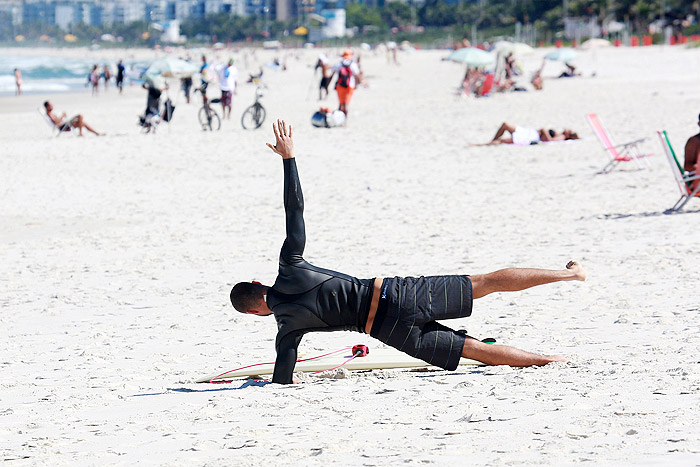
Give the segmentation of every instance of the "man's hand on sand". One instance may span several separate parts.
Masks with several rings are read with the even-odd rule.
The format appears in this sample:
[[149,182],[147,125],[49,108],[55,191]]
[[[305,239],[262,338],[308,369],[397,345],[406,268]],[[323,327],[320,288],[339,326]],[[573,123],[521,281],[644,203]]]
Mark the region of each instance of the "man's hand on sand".
[[287,126],[286,122],[282,120],[277,120],[277,122],[272,125],[274,133],[276,138],[276,142],[274,146],[270,143],[266,143],[267,146],[284,159],[289,159],[294,157],[293,152],[292,125]]

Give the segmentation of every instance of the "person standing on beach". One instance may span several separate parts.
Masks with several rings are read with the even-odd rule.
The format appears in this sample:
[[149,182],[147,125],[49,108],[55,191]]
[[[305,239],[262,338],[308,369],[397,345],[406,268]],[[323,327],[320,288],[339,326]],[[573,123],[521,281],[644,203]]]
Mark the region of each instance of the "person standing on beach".
[[123,89],[123,83],[125,75],[125,68],[121,59],[120,59],[117,65],[116,84],[120,94],[122,93]]
[[[700,174],[700,133],[699,133],[689,138],[685,146],[684,170],[687,172],[693,172],[696,174]],[[690,186],[692,192],[700,182],[700,180],[694,180]],[[700,127],[700,114],[698,120],[698,124]]]
[[330,84],[332,75],[331,68],[329,64],[329,60],[325,54],[321,53],[318,58],[315,68],[315,70],[319,68],[321,69],[321,79],[319,89],[319,100],[321,100],[328,96],[329,92],[328,88]]
[[16,91],[15,95],[18,96],[22,94],[22,88],[21,90],[22,84],[22,75],[20,70],[16,68],[15,67],[14,72],[16,87]]
[[203,86],[207,84],[208,84],[209,79],[208,74],[208,69],[209,65],[207,61],[206,55],[202,55],[201,60],[202,60],[202,64],[199,71],[201,76],[201,85]]
[[103,71],[101,76],[104,81],[104,86],[106,92],[108,89],[109,82],[111,79],[111,72],[108,65],[105,64],[103,67]]
[[234,65],[234,60],[230,59],[227,65],[222,65],[218,71],[219,85],[221,92],[221,100],[223,116],[224,119],[230,119],[230,117],[232,106],[232,95],[236,88],[237,76],[237,69]]
[[486,274],[362,279],[312,265],[303,258],[306,241],[303,196],[294,155],[292,126],[278,120],[273,126],[276,142],[267,146],[282,158],[284,177],[283,191],[287,235],[280,252],[278,275],[272,287],[255,282],[240,282],[231,289],[230,298],[233,307],[241,313],[276,317],[278,331],[275,345],[277,353],[272,383],[292,384],[298,346],[304,334],[315,331],[349,330],[366,333],[390,346],[433,365],[452,371],[458,366],[460,357],[471,358],[490,365],[508,365],[516,367],[539,366],[566,359],[559,356],[538,355],[508,346],[487,344],[436,322],[440,320],[471,316],[473,299],[480,298],[495,292],[518,291],[545,284],[562,281],[586,280],[585,270],[573,260],[560,270],[508,268]]
[[191,102],[191,90],[193,82],[192,80],[192,76],[186,76],[188,77],[181,78],[181,88],[185,96],[186,100],[188,104]]
[[92,88],[92,95],[94,96],[98,94],[98,90],[100,75],[98,69],[98,65],[94,64],[92,68],[88,77],[89,79],[89,83],[91,84]]
[[348,107],[353,95],[356,86],[360,81],[360,70],[357,64],[352,58],[354,53],[349,49],[345,49],[342,55],[342,59],[333,69],[333,73],[331,79],[337,72],[338,76],[335,86],[339,101],[339,109],[347,116],[349,112]]

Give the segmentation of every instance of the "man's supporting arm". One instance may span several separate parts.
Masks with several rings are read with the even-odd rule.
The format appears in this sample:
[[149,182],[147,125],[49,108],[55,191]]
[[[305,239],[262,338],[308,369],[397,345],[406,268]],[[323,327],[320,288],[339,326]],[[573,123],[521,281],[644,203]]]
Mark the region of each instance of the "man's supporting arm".
[[277,354],[272,381],[273,383],[286,384],[291,384],[293,381],[293,372],[297,358],[297,349],[302,336],[293,334],[286,334],[279,342],[277,346]]

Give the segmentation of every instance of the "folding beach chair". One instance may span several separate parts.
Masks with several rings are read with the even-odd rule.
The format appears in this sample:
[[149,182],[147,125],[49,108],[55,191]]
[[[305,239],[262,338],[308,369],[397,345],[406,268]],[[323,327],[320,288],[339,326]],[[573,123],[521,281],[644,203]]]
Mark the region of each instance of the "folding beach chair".
[[40,108],[37,108],[37,110],[42,117],[45,122],[51,127],[52,135],[57,137],[64,133],[72,133],[73,129],[67,122],[60,128],[56,126],[47,113]]
[[700,184],[693,190],[691,191],[692,182],[696,180],[700,180],[700,174],[693,172],[684,172],[683,167],[679,162],[671,145],[665,130],[657,133],[672,170],[675,180],[681,192],[681,197],[668,212],[677,212],[681,210],[689,200],[700,193]]
[[615,145],[595,113],[591,113],[586,116],[591,127],[611,159],[606,166],[602,169],[600,173],[609,173],[621,162],[625,162],[634,161],[639,169],[643,168],[640,160],[644,161],[647,166],[645,158],[651,154],[640,154],[638,145],[648,138],[642,138],[623,144]]

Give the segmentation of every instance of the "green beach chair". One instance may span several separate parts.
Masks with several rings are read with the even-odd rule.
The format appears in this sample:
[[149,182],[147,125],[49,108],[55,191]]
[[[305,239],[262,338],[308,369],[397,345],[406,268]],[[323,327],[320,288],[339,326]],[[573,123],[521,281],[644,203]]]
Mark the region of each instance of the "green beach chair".
[[677,212],[681,210],[689,200],[700,193],[700,182],[695,189],[691,191],[692,182],[696,180],[700,180],[700,174],[693,172],[685,172],[682,165],[680,164],[672,147],[666,131],[657,131],[657,133],[672,170],[675,180],[681,192],[681,197],[668,212]]

